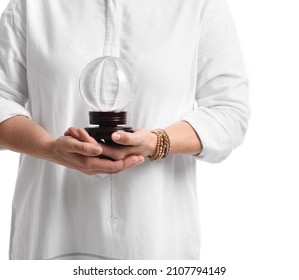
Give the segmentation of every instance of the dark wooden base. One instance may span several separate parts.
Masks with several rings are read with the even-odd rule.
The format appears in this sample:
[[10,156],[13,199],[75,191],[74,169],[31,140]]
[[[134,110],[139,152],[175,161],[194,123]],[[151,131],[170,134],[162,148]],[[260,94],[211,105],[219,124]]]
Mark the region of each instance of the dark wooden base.
[[106,143],[110,144],[114,143],[111,138],[111,135],[115,132],[120,131],[124,131],[132,133],[133,131],[132,127],[122,126],[126,124],[127,114],[126,112],[89,112],[90,124],[97,125],[99,126],[95,127],[89,127],[85,128],[89,135],[95,139],[98,142],[104,141]]
[[104,140],[104,142],[109,143],[114,143],[111,138],[111,135],[115,132],[119,131],[123,131],[130,132],[130,133],[134,132],[132,128],[131,127],[117,126],[115,127],[89,127],[85,128],[85,129],[91,137],[92,137],[98,142],[100,142]]

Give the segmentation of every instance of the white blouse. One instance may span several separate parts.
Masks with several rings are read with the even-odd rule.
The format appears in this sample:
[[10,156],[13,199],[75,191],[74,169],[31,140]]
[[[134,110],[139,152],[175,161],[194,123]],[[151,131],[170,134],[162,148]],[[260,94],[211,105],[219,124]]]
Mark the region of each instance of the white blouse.
[[134,102],[131,107],[130,123],[133,127],[146,129],[163,128],[183,120],[191,124],[201,139],[204,151],[197,157],[179,154],[154,162],[147,160],[140,166],[116,175],[102,175],[90,176],[53,163],[26,155],[21,155],[17,182],[13,202],[10,259],[199,259],[200,238],[196,178],[196,159],[215,163],[224,160],[242,141],[246,132],[249,115],[247,84],[234,25],[224,0],[89,0],[11,0],[1,19],[0,34],[0,122],[16,115],[26,116],[39,124],[55,137],[60,137],[69,126],[84,127],[89,126],[88,113],[89,109],[80,95],[78,83],[81,72],[89,61],[104,55],[119,56],[132,66],[136,75],[138,87]]

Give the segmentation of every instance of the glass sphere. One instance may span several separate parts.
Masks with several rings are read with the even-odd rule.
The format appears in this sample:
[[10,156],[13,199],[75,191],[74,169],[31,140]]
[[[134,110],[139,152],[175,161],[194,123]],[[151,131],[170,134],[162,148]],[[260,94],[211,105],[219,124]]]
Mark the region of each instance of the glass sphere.
[[119,58],[110,56],[107,56],[98,58],[90,62],[84,69],[81,75],[79,87],[81,95],[89,107],[93,110],[107,112],[112,111],[119,112],[124,110],[134,98],[136,87],[136,81],[130,66],[123,60]]

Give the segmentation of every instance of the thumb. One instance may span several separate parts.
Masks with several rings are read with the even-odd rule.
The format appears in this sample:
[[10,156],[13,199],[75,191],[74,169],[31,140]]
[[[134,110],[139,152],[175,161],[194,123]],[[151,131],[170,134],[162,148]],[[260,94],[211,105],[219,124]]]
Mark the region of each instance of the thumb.
[[136,145],[135,137],[134,137],[133,133],[130,133],[122,131],[118,131],[114,133],[113,133],[111,137],[114,142],[118,144],[125,145]]

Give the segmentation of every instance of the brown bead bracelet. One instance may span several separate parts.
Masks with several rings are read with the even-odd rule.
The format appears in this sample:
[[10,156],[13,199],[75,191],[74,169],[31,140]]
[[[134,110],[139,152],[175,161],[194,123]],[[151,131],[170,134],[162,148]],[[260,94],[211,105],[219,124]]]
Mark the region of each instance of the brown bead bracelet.
[[162,159],[167,157],[171,149],[171,147],[170,140],[168,135],[164,130],[160,129],[150,131],[155,134],[156,134],[157,138],[157,142],[155,154],[149,156],[149,159],[153,161],[156,160]]

